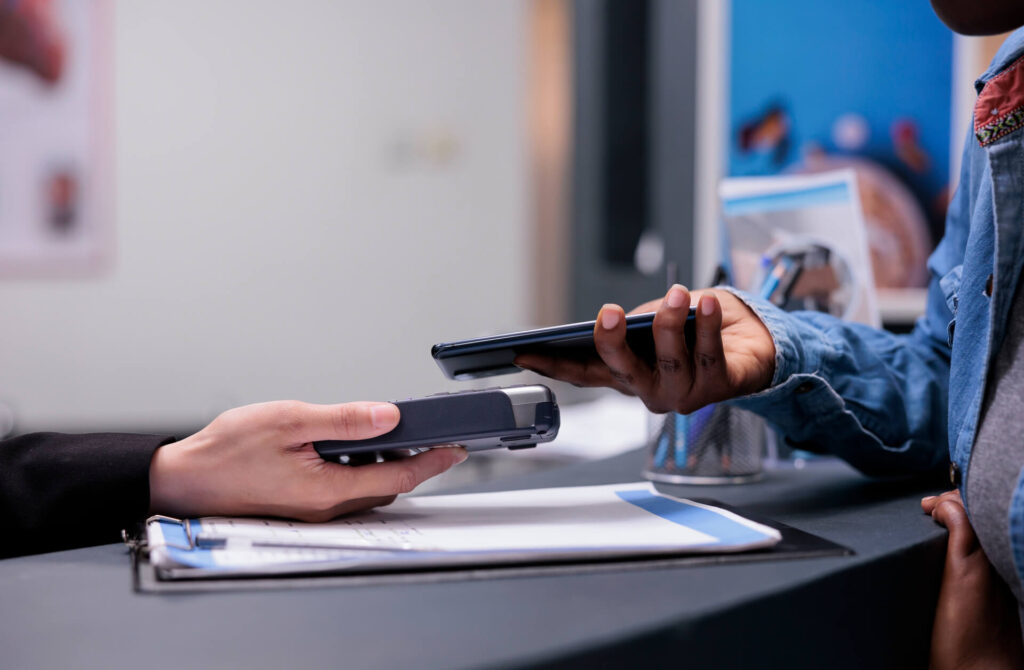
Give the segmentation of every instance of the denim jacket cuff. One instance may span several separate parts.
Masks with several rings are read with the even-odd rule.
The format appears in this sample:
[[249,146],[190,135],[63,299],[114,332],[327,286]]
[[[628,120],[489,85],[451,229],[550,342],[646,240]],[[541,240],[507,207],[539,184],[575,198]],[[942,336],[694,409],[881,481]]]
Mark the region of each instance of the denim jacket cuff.
[[822,361],[828,350],[827,344],[823,340],[820,332],[769,302],[732,287],[723,286],[715,288],[727,291],[742,301],[753,311],[767,328],[773,340],[775,351],[775,370],[769,389],[758,394],[768,393],[781,386],[795,375],[816,373],[820,370]]

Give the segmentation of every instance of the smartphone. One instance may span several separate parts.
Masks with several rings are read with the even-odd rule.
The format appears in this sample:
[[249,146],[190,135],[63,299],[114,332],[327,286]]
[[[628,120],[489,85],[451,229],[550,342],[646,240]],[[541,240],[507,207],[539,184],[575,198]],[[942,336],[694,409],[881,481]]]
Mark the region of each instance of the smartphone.
[[[512,362],[518,354],[533,353],[556,357],[580,360],[598,357],[593,340],[595,321],[577,323],[433,345],[431,354],[448,379],[467,380],[489,376],[513,373],[521,370]],[[626,316],[626,342],[635,354],[653,366],[656,358],[652,330],[655,312]],[[687,345],[693,347],[696,309],[691,306],[684,330]]]
[[396,402],[401,414],[398,426],[389,433],[370,439],[346,441],[334,440],[313,442],[314,447],[323,458],[331,460],[360,453],[415,449],[443,445],[460,444],[470,451],[498,448],[522,449],[555,439],[559,428],[559,410],[555,396],[548,387],[537,384],[444,393]]

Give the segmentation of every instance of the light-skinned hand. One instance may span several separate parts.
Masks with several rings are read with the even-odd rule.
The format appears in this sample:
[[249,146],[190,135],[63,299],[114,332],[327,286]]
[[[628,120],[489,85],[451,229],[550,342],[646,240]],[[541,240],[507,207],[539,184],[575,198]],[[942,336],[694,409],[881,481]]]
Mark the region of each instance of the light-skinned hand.
[[202,430],[189,437],[156,449],[150,466],[151,511],[181,517],[218,515],[287,517],[317,523],[354,511],[391,503],[397,494],[409,492],[422,482],[465,460],[467,452],[458,446],[435,449],[404,459],[353,467],[323,460],[313,447],[312,441],[366,439],[392,431],[399,421],[399,409],[391,403],[357,402],[333,405],[317,405],[293,401],[279,401],[241,407],[224,412]]
[[[775,368],[775,348],[769,331],[751,309],[728,291],[709,289],[690,293],[684,286],[674,285],[663,299],[647,302],[630,313],[656,312],[653,328],[657,361],[653,367],[636,356],[626,344],[625,312],[617,305],[606,303],[599,312],[594,332],[594,340],[600,359],[582,361],[527,354],[516,357],[516,365],[580,386],[605,386],[639,397],[651,411],[690,413],[710,403],[763,390],[770,384]],[[687,345],[683,329],[692,300],[697,300],[696,334],[692,352]]]

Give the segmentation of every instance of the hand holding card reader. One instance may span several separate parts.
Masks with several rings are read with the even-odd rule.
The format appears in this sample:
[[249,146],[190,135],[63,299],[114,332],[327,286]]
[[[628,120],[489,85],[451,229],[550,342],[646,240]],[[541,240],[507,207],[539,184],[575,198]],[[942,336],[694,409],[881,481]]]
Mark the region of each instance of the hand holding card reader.
[[334,440],[313,442],[314,447],[323,458],[332,460],[360,453],[460,444],[470,451],[498,448],[521,449],[555,439],[559,426],[559,411],[554,394],[544,385],[524,385],[508,387],[447,393],[395,402],[401,412],[398,427],[388,433],[371,439],[346,441]]

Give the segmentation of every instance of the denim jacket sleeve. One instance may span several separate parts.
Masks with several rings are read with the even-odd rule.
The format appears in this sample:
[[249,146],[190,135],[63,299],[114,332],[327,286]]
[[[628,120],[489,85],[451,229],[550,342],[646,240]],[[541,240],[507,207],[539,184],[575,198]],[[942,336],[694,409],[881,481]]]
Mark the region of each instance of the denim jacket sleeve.
[[909,335],[898,335],[817,312],[785,312],[767,302],[729,288],[757,313],[772,335],[776,349],[776,371],[770,388],[762,392],[734,400],[733,404],[764,416],[791,445],[814,451],[824,451],[839,456],[865,473],[876,475],[932,471],[948,464],[947,425],[951,339],[955,324],[956,292],[966,239],[966,201],[959,191],[950,206],[946,235],[928,262],[931,275],[926,312]]
[[[910,335],[896,335],[864,325],[845,322],[826,314],[811,312],[783,312],[770,303],[736,292],[759,316],[771,332],[776,348],[776,373],[769,390],[734,400],[733,404],[764,416],[791,445],[813,451],[825,451],[840,457],[866,473],[875,475],[927,471],[939,468],[948,462],[946,423],[948,395],[949,353],[946,336],[946,324],[931,316],[922,318]],[[932,313],[946,310],[944,299],[933,289],[929,294],[929,303],[940,301]]]

